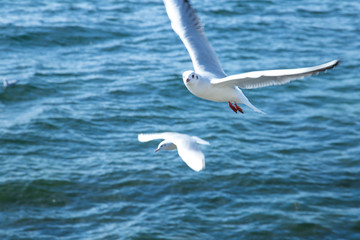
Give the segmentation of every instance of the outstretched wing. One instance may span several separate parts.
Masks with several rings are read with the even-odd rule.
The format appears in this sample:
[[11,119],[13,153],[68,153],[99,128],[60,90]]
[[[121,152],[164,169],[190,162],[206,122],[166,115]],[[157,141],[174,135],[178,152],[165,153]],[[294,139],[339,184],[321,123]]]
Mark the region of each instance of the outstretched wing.
[[195,72],[209,72],[219,77],[225,77],[225,75],[218,59],[213,49],[207,39],[205,35],[199,19],[196,14],[194,10],[191,6],[188,0],[164,0],[165,7],[173,29],[178,35],[184,44],[187,49],[192,61],[194,68]]
[[162,133],[154,133],[144,134],[142,133],[138,135],[138,140],[141,142],[146,142],[151,141],[157,139],[166,139],[172,142],[176,143],[178,139],[182,139],[188,137],[187,135],[179,133],[173,132],[164,132]]
[[146,142],[151,141],[157,139],[165,139],[168,135],[168,133],[154,133],[152,134],[139,134],[138,136],[138,140],[141,142]]
[[205,168],[205,159],[204,155],[199,148],[196,142],[194,141],[180,141],[176,143],[179,155],[188,166],[195,171],[200,171]]
[[274,85],[281,85],[297,79],[299,79],[325,71],[334,67],[339,64],[339,60],[333,60],[333,61],[320,65],[311,67],[292,69],[273,70],[261,71],[257,71],[234,75],[219,79],[214,79],[210,83],[218,87],[237,86],[243,89],[259,88]]

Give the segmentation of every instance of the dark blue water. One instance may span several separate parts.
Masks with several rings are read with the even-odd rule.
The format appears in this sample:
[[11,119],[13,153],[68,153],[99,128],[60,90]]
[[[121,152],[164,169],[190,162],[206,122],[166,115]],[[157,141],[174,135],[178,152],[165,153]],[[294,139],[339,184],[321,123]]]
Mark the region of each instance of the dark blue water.
[[[221,1],[192,1],[226,73],[234,74],[246,71],[312,66],[340,58],[342,63],[331,71],[285,85],[244,91],[253,104],[268,114],[263,116],[244,106],[245,115],[234,114],[225,103],[208,102],[191,95],[182,83],[181,73],[193,67],[184,46],[172,30],[162,2],[153,0],[57,1],[8,1],[1,1],[0,16],[0,78],[21,80],[14,88],[0,89],[0,239],[337,239],[360,239],[360,76],[360,3],[351,0]],[[175,131],[198,136],[210,142],[211,146],[201,147],[206,156],[206,169],[198,174],[188,168],[174,152],[152,153],[159,142],[138,143],[137,133]]]

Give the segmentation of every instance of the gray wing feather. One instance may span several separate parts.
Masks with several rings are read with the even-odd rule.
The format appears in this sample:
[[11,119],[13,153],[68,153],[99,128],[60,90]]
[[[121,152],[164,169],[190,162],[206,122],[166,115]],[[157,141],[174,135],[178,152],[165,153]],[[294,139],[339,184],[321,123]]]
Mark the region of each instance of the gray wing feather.
[[251,72],[229,76],[221,79],[215,79],[210,82],[215,86],[220,87],[237,86],[243,89],[248,89],[259,88],[274,85],[280,85],[285,84],[291,81],[303,78],[307,76],[314,75],[325,71],[333,68],[339,64],[339,60],[334,60],[332,61],[321,65],[310,67],[305,68],[289,69],[275,70],[259,71]]

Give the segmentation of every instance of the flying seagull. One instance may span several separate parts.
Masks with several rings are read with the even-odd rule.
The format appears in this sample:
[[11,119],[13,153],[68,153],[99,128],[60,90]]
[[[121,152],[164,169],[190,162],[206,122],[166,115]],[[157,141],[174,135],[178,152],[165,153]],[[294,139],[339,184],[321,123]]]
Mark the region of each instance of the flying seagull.
[[208,100],[218,102],[228,102],[229,107],[237,114],[237,110],[243,114],[243,110],[236,104],[244,104],[257,112],[263,112],[251,104],[240,89],[250,89],[264,87],[274,85],[281,85],[297,79],[316,74],[325,71],[334,67],[339,63],[339,60],[335,60],[317,66],[293,69],[270,70],[249,72],[228,76],[225,74],[215,53],[212,47],[205,36],[204,31],[197,15],[188,0],[164,0],[165,7],[173,29],[183,42],[192,60],[194,71],[190,70],[183,73],[183,81],[188,90],[196,96]]
[[204,155],[199,148],[197,144],[211,145],[207,141],[195,136],[189,136],[189,135],[172,132],[163,132],[165,133],[142,134],[137,135],[140,142],[146,142],[157,139],[165,139],[158,146],[155,152],[162,150],[173,150],[177,149],[179,155],[188,166],[195,171],[199,171],[205,168],[205,159]]
[[15,85],[17,85],[15,84],[19,81],[18,80],[8,81],[4,78],[3,77],[3,82],[4,88],[11,87]]

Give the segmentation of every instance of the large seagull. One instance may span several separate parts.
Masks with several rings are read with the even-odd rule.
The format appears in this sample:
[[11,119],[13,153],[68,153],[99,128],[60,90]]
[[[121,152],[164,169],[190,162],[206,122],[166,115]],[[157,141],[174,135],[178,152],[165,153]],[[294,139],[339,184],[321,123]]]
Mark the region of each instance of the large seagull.
[[281,85],[297,79],[316,74],[325,71],[334,67],[339,63],[339,60],[335,60],[317,66],[301,68],[291,69],[256,71],[227,76],[224,72],[216,55],[212,47],[205,36],[202,26],[194,10],[191,6],[189,0],[164,0],[165,7],[173,29],[183,42],[192,60],[194,71],[190,70],[183,73],[183,81],[188,90],[196,96],[208,100],[218,102],[228,102],[229,107],[236,113],[239,112],[243,113],[243,110],[236,104],[244,104],[257,112],[263,112],[251,104],[240,89],[250,89],[264,87],[274,85]]

